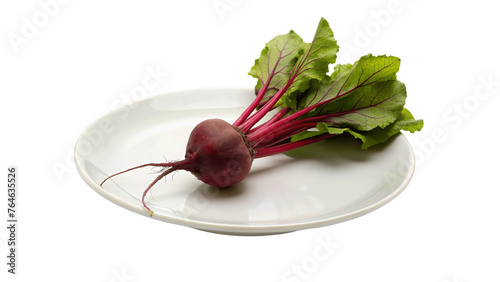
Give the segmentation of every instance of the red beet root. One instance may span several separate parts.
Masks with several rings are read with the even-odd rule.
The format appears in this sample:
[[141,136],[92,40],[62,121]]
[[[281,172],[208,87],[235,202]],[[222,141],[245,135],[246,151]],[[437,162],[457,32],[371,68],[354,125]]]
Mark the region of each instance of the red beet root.
[[219,119],[211,119],[202,122],[195,127],[190,135],[186,150],[185,158],[190,161],[191,167],[183,168],[189,171],[200,180],[207,184],[219,187],[226,187],[234,185],[243,180],[249,173],[252,163],[252,150],[247,146],[244,135],[238,131],[235,127],[224,121]]
[[191,133],[186,149],[185,159],[181,161],[165,163],[153,163],[137,166],[112,175],[105,179],[101,184],[113,177],[131,170],[148,166],[170,167],[164,171],[152,182],[144,192],[142,198],[143,206],[152,214],[153,213],[147,206],[144,201],[146,194],[156,182],[168,174],[178,169],[189,171],[200,180],[207,184],[218,187],[226,187],[234,185],[243,180],[248,174],[252,165],[253,155],[253,150],[248,147],[245,135],[235,127],[223,120],[219,119],[210,119],[202,122],[195,127]]

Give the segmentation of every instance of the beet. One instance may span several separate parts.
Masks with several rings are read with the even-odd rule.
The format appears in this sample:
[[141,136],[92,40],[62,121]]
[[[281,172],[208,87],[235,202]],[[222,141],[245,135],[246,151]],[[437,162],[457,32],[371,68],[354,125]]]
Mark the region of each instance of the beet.
[[149,211],[151,216],[153,213],[146,204],[144,199],[148,191],[162,178],[174,171],[179,170],[185,170],[190,172],[200,180],[207,184],[218,187],[228,187],[236,184],[242,181],[248,174],[251,168],[255,150],[249,147],[245,134],[238,128],[221,119],[210,119],[202,122],[193,129],[189,137],[184,160],[165,163],[149,163],[134,167],[128,169],[114,174],[108,177],[101,182],[101,186],[109,179],[120,174],[136,169],[148,166],[162,167],[166,168],[146,189],[143,193],[142,198],[142,202],[145,209]]
[[252,151],[247,145],[245,135],[235,127],[223,120],[219,119],[210,119],[202,122],[195,127],[190,135],[186,149],[185,159],[190,161],[191,167],[183,167],[183,169],[188,170],[200,180],[207,184],[219,187],[226,187],[234,185],[243,180],[248,174],[252,164],[253,156]]
[[[343,133],[350,134],[361,140],[363,149],[386,141],[401,130],[413,132],[422,129],[423,121],[414,119],[410,112],[404,108],[406,89],[403,83],[397,80],[396,73],[399,69],[400,59],[393,56],[374,56],[370,54],[362,57],[355,64],[336,65],[332,74],[328,76],[329,64],[335,63],[338,46],[327,21],[322,18],[311,44],[305,44],[297,34],[291,31],[287,34],[277,36],[266,45],[249,74],[259,80],[255,88],[255,99],[232,124],[220,119],[210,119],[202,122],[195,127],[189,137],[184,160],[165,163],[148,163],[116,173],[103,180],[101,186],[110,178],[134,169],[150,166],[163,167],[162,171],[142,194],[142,201],[144,208],[153,214],[144,201],[146,195],[153,185],[170,173],[177,170],[185,170],[190,172],[200,180],[207,184],[219,187],[228,187],[241,182],[249,173],[254,159],[270,156],[317,142]],[[269,116],[266,122],[262,122],[265,116]]]

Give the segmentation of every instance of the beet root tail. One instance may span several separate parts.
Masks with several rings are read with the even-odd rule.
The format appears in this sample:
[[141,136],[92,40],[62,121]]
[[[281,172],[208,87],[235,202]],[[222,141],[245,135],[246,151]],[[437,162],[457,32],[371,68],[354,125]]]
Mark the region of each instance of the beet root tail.
[[181,161],[176,162],[162,163],[149,163],[133,167],[119,172],[111,175],[104,179],[100,184],[101,188],[105,182],[111,178],[119,175],[133,170],[150,166],[157,167],[161,167],[165,168],[154,180],[146,189],[143,193],[141,201],[143,206],[149,213],[151,218],[154,212],[146,205],[145,201],[145,197],[151,188],[161,179],[172,172],[177,170],[182,169],[190,171],[193,169],[192,164],[193,164],[192,159],[188,158]]
[[149,166],[166,167],[172,166],[171,164],[167,163],[147,163],[149,164],[145,164],[130,168],[119,172],[111,175],[104,179],[100,184],[101,187],[107,180],[116,176],[130,171],[133,170]]
[[157,177],[154,180],[146,189],[143,193],[142,198],[141,200],[144,208],[149,212],[151,218],[153,215],[153,211],[146,205],[145,201],[145,197],[151,188],[161,179],[170,173],[178,169],[178,168],[173,167],[168,169],[163,172]]

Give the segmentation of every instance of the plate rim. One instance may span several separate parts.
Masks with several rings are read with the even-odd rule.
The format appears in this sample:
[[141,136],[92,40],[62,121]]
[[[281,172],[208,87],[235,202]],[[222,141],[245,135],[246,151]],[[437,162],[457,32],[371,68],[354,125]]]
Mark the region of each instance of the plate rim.
[[[407,174],[400,184],[390,193],[381,199],[365,207],[343,214],[304,222],[277,224],[270,224],[248,225],[210,222],[186,218],[174,217],[155,212],[151,218],[162,221],[215,233],[220,233],[230,235],[267,235],[284,233],[332,225],[353,219],[369,213],[387,204],[399,195],[409,184],[413,176],[415,169],[415,155],[412,146],[404,134],[400,133],[394,138],[403,138],[405,146],[406,146],[410,155]],[[143,208],[132,204],[119,198],[94,182],[83,167],[83,159],[78,153],[78,149],[88,131],[101,121],[110,115],[118,112],[131,105],[123,105],[103,115],[92,122],[85,128],[77,139],[73,150],[75,165],[80,177],[96,192],[104,198],[123,208],[144,216],[150,217],[149,213]],[[182,93],[212,90],[222,90],[253,91],[253,88],[237,87],[203,87],[198,88],[176,90],[156,95],[132,103],[146,103],[155,99],[169,95],[178,95]]]

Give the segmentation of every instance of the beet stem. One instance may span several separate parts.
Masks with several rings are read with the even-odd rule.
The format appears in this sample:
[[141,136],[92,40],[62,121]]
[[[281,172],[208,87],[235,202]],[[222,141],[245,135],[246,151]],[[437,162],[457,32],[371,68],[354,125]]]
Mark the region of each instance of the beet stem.
[[273,77],[273,75],[271,75],[268,79],[265,84],[259,92],[256,98],[250,105],[240,116],[233,124],[233,126],[238,126],[242,124],[255,109],[256,109],[260,102],[263,98],[268,88],[270,82]]
[[285,152],[294,149],[324,140],[336,135],[327,133],[305,139],[297,141],[270,147],[256,149],[256,152],[253,159],[265,157]]
[[279,120],[283,117],[289,112],[289,108],[283,108],[278,112],[269,120],[266,123],[258,125],[259,126],[254,127],[247,132],[247,135],[249,135],[263,127],[269,124],[271,124]]
[[282,126],[271,131],[269,130],[255,132],[254,134],[248,134],[247,139],[250,144],[258,149],[260,143],[265,145],[259,147],[268,147],[294,135],[312,128],[316,128],[317,122],[309,122],[302,120],[297,120]]
[[248,131],[258,122],[270,111],[272,110],[275,105],[279,100],[286,92],[297,76],[294,74],[288,81],[285,86],[278,91],[270,100],[268,100],[266,104],[255,113],[243,122],[240,126],[243,132],[247,132]]

